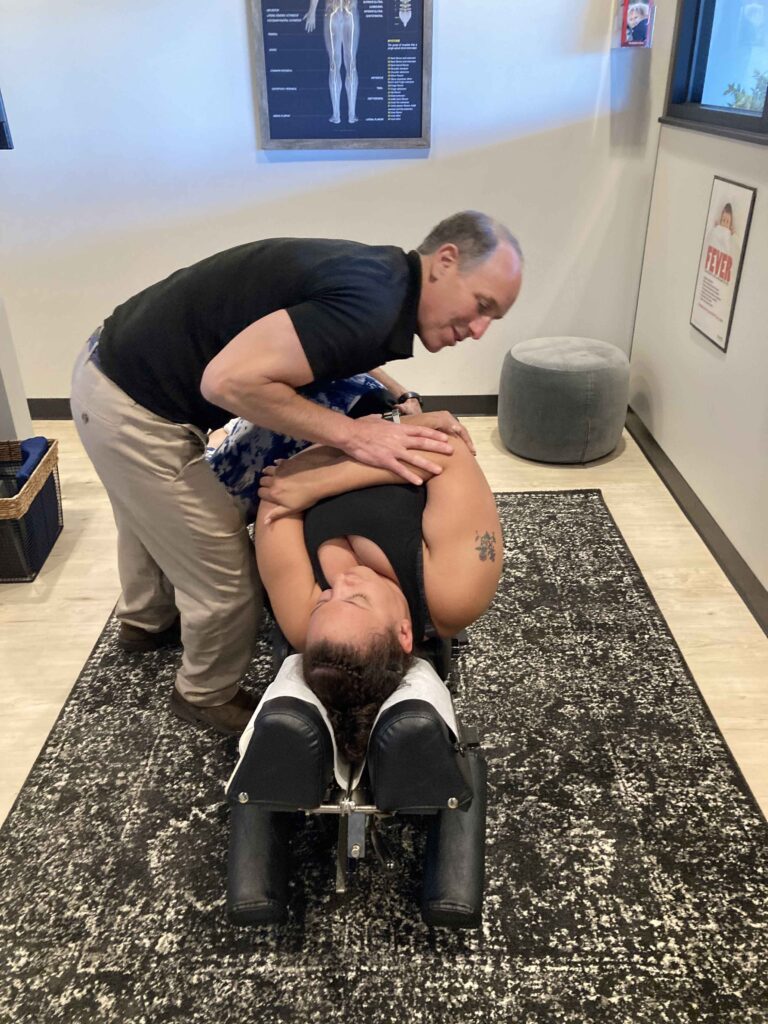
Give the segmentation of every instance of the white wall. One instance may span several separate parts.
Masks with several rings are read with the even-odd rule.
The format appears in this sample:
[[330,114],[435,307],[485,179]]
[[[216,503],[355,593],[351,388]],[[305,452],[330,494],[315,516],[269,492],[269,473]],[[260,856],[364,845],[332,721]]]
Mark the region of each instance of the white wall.
[[602,0],[485,0],[435,3],[432,151],[427,153],[266,153],[257,149],[248,7],[242,0],[0,0],[2,87],[16,149],[0,155],[0,294],[5,300],[27,393],[31,397],[66,396],[71,363],[89,331],[120,301],[178,267],[245,240],[273,235],[339,236],[413,247],[440,217],[465,207],[482,208],[506,221],[520,237],[528,257],[527,280],[515,311],[474,350],[420,356],[398,374],[426,394],[495,393],[504,352],[522,337],[568,333],[597,336],[629,348],[673,19],[672,5],[660,5],[654,51],[610,51],[612,4]]
[[[631,363],[630,404],[762,583],[768,587],[768,377],[768,152],[763,146],[665,127],[661,139]],[[689,325],[699,258],[714,174],[758,189],[727,353],[723,352]]]

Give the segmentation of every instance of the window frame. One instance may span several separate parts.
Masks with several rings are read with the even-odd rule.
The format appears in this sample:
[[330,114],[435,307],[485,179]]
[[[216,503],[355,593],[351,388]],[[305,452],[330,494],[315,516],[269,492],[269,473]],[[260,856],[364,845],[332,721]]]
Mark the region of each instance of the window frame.
[[661,123],[764,145],[768,145],[768,95],[762,114],[740,112],[735,109],[708,106],[701,102],[710,47],[716,0],[682,0],[679,6],[673,47],[665,114],[659,119]]

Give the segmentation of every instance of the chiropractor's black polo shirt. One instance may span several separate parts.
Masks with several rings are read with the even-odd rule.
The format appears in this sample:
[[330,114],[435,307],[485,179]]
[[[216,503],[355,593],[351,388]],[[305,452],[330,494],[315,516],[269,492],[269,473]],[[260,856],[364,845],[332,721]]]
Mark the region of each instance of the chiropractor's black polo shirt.
[[388,246],[370,246],[342,240],[284,238],[259,241],[224,251],[175,273],[119,306],[105,322],[99,345],[99,363],[104,373],[133,399],[156,414],[174,422],[191,423],[204,430],[219,428],[233,414],[206,401],[199,390],[205,366],[228,342],[250,324],[279,309],[287,310],[316,379],[335,379],[370,370],[383,363],[412,356],[421,281],[419,254]]

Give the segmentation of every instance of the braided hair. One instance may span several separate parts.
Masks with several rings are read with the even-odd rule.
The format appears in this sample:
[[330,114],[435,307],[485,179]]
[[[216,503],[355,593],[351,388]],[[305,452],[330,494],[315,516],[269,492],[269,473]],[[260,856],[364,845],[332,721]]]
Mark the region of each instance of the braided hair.
[[323,639],[308,649],[303,656],[303,674],[306,682],[326,708],[333,728],[338,748],[343,757],[351,763],[360,763],[365,756],[369,735],[380,706],[397,689],[413,660],[412,655],[403,650],[395,631],[386,634],[375,634],[365,650]]

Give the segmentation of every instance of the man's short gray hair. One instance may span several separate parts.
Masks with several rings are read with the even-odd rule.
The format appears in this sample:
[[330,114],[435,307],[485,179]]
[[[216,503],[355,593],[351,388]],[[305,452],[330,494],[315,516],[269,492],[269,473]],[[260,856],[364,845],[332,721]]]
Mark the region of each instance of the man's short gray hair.
[[509,244],[516,252],[522,263],[523,259],[522,249],[518,240],[501,222],[483,213],[471,210],[457,213],[443,220],[432,229],[416,251],[423,255],[429,255],[448,243],[456,245],[459,252],[459,266],[462,271],[470,270],[491,256],[501,241]]

